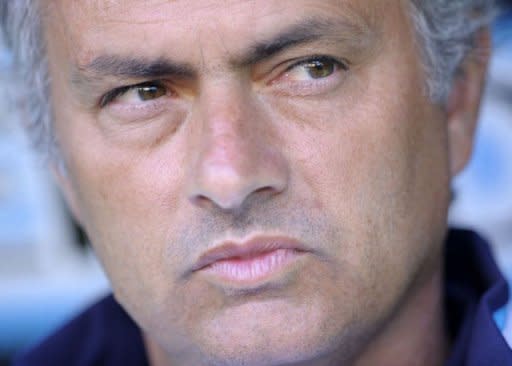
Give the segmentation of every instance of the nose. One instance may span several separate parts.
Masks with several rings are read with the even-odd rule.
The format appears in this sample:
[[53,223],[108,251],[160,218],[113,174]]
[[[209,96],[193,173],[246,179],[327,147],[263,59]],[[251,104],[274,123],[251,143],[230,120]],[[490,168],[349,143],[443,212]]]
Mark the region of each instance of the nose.
[[201,207],[212,206],[227,211],[239,210],[250,200],[261,200],[268,199],[284,191],[288,183],[288,167],[285,158],[277,145],[277,139],[270,123],[265,117],[261,109],[257,107],[258,102],[253,100],[242,92],[228,92],[218,89],[211,93],[201,95],[198,111],[200,128],[194,139],[195,143],[191,147],[191,177],[188,185],[190,202]]

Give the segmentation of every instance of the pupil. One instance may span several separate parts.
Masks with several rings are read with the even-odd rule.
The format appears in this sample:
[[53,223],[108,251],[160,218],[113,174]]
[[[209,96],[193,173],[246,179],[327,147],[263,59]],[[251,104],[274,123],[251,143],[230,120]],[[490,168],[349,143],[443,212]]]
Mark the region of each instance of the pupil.
[[308,66],[310,75],[314,78],[319,78],[326,77],[332,74],[334,70],[334,65],[335,64],[321,61],[313,61],[308,64]]
[[155,99],[164,95],[164,93],[163,88],[156,86],[144,86],[139,88],[138,93],[139,96],[142,101],[145,101]]

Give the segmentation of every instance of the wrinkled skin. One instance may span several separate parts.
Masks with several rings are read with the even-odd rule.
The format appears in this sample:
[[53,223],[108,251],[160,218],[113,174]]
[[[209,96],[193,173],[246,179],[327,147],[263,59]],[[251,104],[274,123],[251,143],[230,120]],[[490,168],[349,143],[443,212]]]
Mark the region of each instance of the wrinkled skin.
[[[85,228],[111,282],[115,296],[144,331],[154,365],[190,365],[371,364],[372,356],[380,360],[379,365],[388,364],[381,350],[396,341],[425,343],[421,348],[442,356],[443,341],[440,278],[441,245],[445,234],[450,179],[464,164],[470,149],[472,127],[475,122],[483,67],[473,67],[446,111],[425,98],[425,77],[404,1],[343,0],[173,1],[89,1],[45,0],[44,32],[47,39],[56,135],[68,170],[58,178],[76,217]],[[261,287],[249,292],[191,269],[203,253],[227,240],[240,242],[260,235],[277,235],[295,239],[311,250]],[[133,58],[146,62],[165,60],[188,67],[158,76],[106,75],[98,67],[101,57]],[[243,63],[255,43],[263,44],[307,21],[303,29],[315,35],[276,52]],[[156,80],[160,81],[149,96],[133,88],[113,98],[104,98],[112,89]],[[318,74],[303,64],[316,56]],[[419,299],[424,299],[421,315],[415,313]],[[439,342],[425,342],[427,331]],[[426,357],[430,365],[443,361]]]

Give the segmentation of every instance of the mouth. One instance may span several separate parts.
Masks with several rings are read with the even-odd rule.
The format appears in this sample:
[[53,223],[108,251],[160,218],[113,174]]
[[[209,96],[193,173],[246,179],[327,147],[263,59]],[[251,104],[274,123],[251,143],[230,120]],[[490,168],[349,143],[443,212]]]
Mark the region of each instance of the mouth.
[[200,257],[193,269],[194,272],[199,272],[233,284],[246,285],[252,285],[267,281],[283,272],[310,251],[297,241],[293,239],[282,237],[258,237],[243,243],[228,242],[210,250]]

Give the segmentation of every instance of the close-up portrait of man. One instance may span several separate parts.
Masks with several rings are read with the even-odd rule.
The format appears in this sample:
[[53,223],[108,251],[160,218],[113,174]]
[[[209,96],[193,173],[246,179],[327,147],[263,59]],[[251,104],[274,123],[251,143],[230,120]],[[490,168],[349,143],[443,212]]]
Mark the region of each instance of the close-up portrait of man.
[[25,130],[55,178],[74,217],[87,234],[110,283],[113,292],[14,361],[15,366],[207,366],[263,365],[352,366],[512,366],[512,354],[503,331],[507,324],[506,310],[509,297],[507,285],[496,265],[486,242],[472,231],[448,229],[447,216],[452,196],[451,181],[469,162],[492,45],[489,26],[498,11],[490,0],[0,0],[1,31],[13,58],[13,94]]

